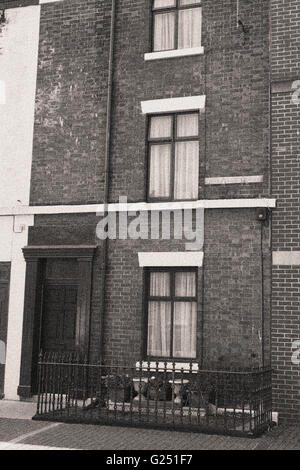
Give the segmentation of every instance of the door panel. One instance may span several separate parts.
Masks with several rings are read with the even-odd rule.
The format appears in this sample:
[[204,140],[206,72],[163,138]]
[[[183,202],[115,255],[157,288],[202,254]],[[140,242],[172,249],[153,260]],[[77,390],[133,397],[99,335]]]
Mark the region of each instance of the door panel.
[[54,352],[65,351],[70,352],[75,350],[76,334],[77,295],[77,286],[53,285],[45,286],[44,297],[44,303],[42,325],[42,347],[43,351]]
[[5,356],[6,350],[7,332],[8,310],[8,284],[5,283],[1,284],[0,282],[0,400],[3,396],[4,392],[4,385],[5,363]]

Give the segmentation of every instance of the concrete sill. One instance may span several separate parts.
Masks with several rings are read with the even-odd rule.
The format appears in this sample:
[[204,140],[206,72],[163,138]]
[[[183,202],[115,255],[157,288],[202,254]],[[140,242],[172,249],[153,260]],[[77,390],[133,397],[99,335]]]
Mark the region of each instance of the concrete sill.
[[154,52],[144,54],[144,60],[147,61],[163,59],[175,58],[180,57],[191,56],[200,55],[204,54],[204,49],[201,45],[201,47],[190,48],[184,49],[180,49],[164,51]]

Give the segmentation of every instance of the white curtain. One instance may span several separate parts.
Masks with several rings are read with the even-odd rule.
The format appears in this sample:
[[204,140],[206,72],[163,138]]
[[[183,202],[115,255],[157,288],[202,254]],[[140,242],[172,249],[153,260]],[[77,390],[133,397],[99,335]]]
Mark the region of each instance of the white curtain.
[[175,152],[175,173],[174,196],[176,200],[194,199],[198,198],[199,163],[199,141],[192,141],[190,142],[177,142]]
[[189,358],[196,358],[196,332],[197,306],[196,302],[174,302],[174,318],[173,341],[173,349],[174,357]]
[[171,302],[154,302],[150,301],[148,309],[148,355],[153,356],[157,356],[166,357],[170,356],[170,345],[171,311]]
[[150,197],[168,197],[170,194],[170,182],[171,160],[171,146],[168,144],[164,144],[160,145],[152,145],[150,155],[150,182],[149,193]]
[[156,272],[150,274],[150,296],[153,297],[163,297],[170,296],[170,273],[166,272]]
[[171,12],[170,13],[156,14],[154,17],[154,43],[153,47],[154,51],[172,50],[175,46],[174,42],[175,28],[175,13]]
[[175,274],[175,297],[195,297],[196,295],[196,274],[193,272],[180,272]]
[[184,114],[182,115],[178,115],[177,118],[177,137],[179,137],[198,136],[199,132],[199,114]]
[[201,8],[193,8],[179,11],[178,36],[178,49],[191,48],[201,46],[201,17],[202,13]]
[[155,138],[170,138],[172,135],[172,117],[170,116],[159,116],[157,117],[152,117],[151,119],[150,130],[150,138],[154,139]]
[[[161,8],[173,7],[176,6],[176,0],[154,0],[154,9]],[[192,3],[193,0],[189,2]],[[187,0],[183,0],[185,1]],[[198,1],[200,0],[196,0]]]

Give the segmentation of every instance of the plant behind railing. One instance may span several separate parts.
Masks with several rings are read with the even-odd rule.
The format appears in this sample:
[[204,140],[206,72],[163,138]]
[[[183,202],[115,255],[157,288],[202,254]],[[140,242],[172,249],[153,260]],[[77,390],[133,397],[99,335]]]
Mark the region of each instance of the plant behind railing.
[[77,354],[54,354],[48,353],[40,356],[38,368],[39,374],[39,388],[36,418],[63,421],[72,421],[145,426],[215,432],[253,435],[261,432],[272,423],[271,378],[271,370],[261,369],[242,371],[219,371],[195,369],[195,364],[187,364],[185,368],[178,369],[175,363],[159,363],[141,362],[135,367],[92,364]]

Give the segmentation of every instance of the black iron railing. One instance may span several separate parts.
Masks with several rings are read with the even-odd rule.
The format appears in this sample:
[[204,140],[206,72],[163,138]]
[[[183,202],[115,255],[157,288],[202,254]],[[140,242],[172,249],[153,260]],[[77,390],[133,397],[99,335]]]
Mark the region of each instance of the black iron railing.
[[270,426],[272,421],[271,370],[259,369],[244,371],[225,371],[201,370],[196,363],[186,364],[180,369],[176,363],[140,362],[134,367],[109,366],[98,364],[91,364],[74,354],[61,355],[48,353],[40,357],[38,367],[39,385],[37,411],[35,419],[45,419],[58,421],[150,427],[226,434],[249,435],[259,435]]

